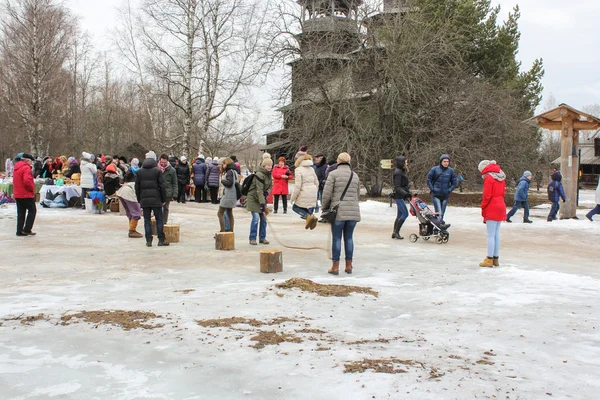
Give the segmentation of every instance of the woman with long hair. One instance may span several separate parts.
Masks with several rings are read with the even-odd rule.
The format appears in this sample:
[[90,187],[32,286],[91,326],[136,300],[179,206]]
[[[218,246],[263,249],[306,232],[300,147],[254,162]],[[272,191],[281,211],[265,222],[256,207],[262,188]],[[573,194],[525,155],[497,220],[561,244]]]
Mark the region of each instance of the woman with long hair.
[[408,216],[408,211],[405,200],[410,198],[412,195],[409,188],[409,180],[407,175],[408,169],[408,163],[406,157],[401,155],[395,158],[394,185],[394,192],[393,196],[397,207],[397,214],[394,225],[394,230],[392,235],[392,239],[398,239],[402,240],[403,238],[400,234],[400,230]]

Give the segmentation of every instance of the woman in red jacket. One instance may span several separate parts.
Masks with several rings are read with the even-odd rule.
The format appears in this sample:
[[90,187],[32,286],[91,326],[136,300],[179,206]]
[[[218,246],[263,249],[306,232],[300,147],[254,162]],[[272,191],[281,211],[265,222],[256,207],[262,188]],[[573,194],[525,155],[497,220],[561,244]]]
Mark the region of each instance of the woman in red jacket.
[[32,236],[36,234],[32,230],[36,215],[35,194],[35,188],[31,165],[34,160],[33,156],[26,154],[19,154],[17,157],[19,161],[15,164],[13,177],[14,193],[17,209],[17,225],[16,236]]
[[292,177],[291,171],[286,165],[286,159],[283,157],[279,157],[277,165],[273,167],[272,172],[273,184],[273,188],[272,193],[274,197],[274,213],[277,213],[278,209],[279,201],[279,197],[282,196],[283,208],[283,214],[287,213],[287,196],[289,193],[288,182]]
[[500,230],[501,223],[506,220],[506,205],[504,199],[506,187],[506,175],[495,161],[482,160],[479,164],[478,168],[481,173],[484,180],[484,185],[481,205],[482,215],[487,228],[487,257],[480,263],[480,267],[490,267],[499,266]]

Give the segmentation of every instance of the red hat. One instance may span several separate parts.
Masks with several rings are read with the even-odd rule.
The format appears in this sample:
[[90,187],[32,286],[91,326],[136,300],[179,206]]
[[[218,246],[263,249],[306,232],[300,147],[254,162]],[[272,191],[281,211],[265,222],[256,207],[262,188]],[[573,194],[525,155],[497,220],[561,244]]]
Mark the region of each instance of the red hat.
[[108,172],[117,173],[116,166],[113,164],[109,164],[110,165],[106,166],[106,169],[104,169]]

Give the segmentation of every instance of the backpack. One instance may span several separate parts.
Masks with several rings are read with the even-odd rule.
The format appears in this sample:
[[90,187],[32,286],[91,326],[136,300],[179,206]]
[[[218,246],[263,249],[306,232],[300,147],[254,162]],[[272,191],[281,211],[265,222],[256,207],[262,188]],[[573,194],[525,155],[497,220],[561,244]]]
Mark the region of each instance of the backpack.
[[258,178],[255,173],[253,173],[248,176],[243,182],[241,188],[241,195],[246,196],[248,195],[250,188],[255,177],[256,177],[256,179],[262,183],[264,183],[263,179]]
[[554,202],[555,200],[555,194],[556,186],[554,183],[554,181],[553,181],[549,183],[547,188],[548,198],[551,202]]

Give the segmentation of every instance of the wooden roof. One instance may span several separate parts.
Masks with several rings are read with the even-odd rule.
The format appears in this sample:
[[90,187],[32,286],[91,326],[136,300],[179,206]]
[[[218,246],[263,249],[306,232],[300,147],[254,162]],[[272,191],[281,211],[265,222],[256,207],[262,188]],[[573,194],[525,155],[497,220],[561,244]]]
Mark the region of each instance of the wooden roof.
[[591,115],[575,109],[563,103],[557,107],[524,121],[524,123],[551,130],[562,130],[562,118],[573,118],[573,129],[578,130],[592,130],[600,128],[600,119]]

